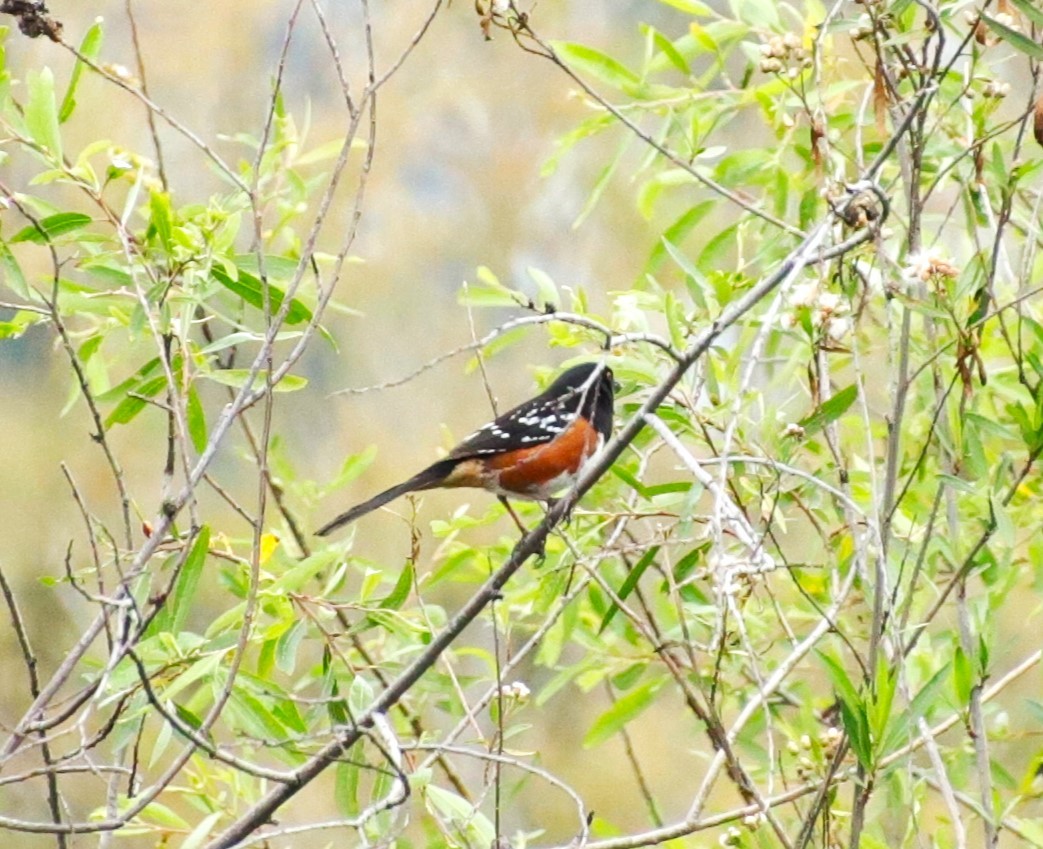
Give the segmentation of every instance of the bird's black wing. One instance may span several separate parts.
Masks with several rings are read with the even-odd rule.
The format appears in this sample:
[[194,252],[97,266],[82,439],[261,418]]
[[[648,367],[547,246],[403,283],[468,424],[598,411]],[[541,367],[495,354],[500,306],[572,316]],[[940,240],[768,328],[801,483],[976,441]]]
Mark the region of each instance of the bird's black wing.
[[493,455],[517,449],[531,447],[551,442],[571,425],[577,414],[577,397],[546,397],[541,395],[505,413],[467,437],[449,453],[449,457],[455,459]]

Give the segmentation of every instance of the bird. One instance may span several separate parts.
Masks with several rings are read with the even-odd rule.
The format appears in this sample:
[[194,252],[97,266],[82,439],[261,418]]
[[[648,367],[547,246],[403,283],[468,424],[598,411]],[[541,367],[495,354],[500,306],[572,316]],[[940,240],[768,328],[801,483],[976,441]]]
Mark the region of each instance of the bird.
[[315,532],[322,537],[407,493],[436,488],[476,487],[496,493],[523,530],[506,499],[512,498],[550,502],[556,494],[572,485],[586,464],[595,456],[611,435],[616,385],[611,369],[602,362],[585,362],[563,371],[544,392],[509,410],[470,434],[444,457],[409,478],[340,514]]

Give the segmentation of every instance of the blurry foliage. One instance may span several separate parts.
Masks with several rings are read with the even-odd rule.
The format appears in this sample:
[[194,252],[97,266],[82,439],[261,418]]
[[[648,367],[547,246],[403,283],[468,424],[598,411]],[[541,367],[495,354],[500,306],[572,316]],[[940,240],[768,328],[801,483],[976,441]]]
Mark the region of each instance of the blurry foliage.
[[[73,488],[88,529],[55,585],[74,585],[94,622],[63,668],[44,670],[24,694],[24,716],[5,718],[4,783],[43,788],[30,809],[0,808],[0,829],[68,834],[57,845],[93,845],[109,829],[126,845],[219,846],[237,826],[272,845],[490,846],[500,833],[514,845],[579,842],[605,849],[664,843],[751,846],[900,846],[1043,843],[1037,787],[1039,702],[1016,696],[1018,677],[1041,661],[1033,630],[1043,561],[1036,462],[1043,447],[1043,338],[1038,295],[1042,159],[1032,139],[1042,19],[1027,1],[1001,3],[980,20],[973,4],[875,0],[834,6],[738,0],[725,10],[686,0],[663,0],[634,31],[634,50],[544,39],[537,8],[478,3],[485,34],[518,42],[517,67],[550,60],[590,113],[560,139],[546,173],[602,135],[613,141],[576,222],[579,226],[620,182],[662,234],[646,257],[634,257],[634,285],[595,315],[586,292],[533,267],[523,293],[483,266],[460,291],[460,309],[495,315],[496,329],[469,350],[472,368],[534,332],[571,356],[607,355],[622,385],[616,417],[628,422],[661,384],[671,389],[613,466],[479,618],[385,704],[398,676],[430,651],[463,602],[516,551],[517,533],[491,499],[411,528],[412,549],[404,563],[373,562],[355,549],[366,521],[318,548],[306,530],[359,492],[350,485],[376,457],[372,449],[348,458],[329,486],[301,478],[271,429],[271,409],[310,389],[293,367],[318,334],[353,233],[330,255],[314,248],[342,178],[361,205],[371,141],[364,138],[375,88],[344,89],[349,137],[313,145],[276,86],[266,127],[236,135],[242,159],[228,164],[188,130],[228,188],[207,198],[184,197],[167,184],[155,153],[120,149],[100,136],[79,151],[64,142],[83,85],[136,85],[105,66],[101,24],[84,34],[73,74],[5,66],[0,81],[3,168],[1,240],[0,345],[44,324],[68,367],[71,407],[86,406],[111,472],[122,519],[109,522]],[[552,759],[585,748],[602,750],[617,808],[589,811],[583,777],[557,777]],[[818,233],[815,257],[778,281],[701,356],[688,355],[706,330]],[[153,481],[131,489],[112,437],[125,430],[153,440],[157,421],[166,433]],[[565,700],[602,704],[598,716],[543,749],[529,735],[533,714]],[[240,503],[222,485],[213,458],[231,442],[254,472],[254,495]],[[572,821],[541,819],[548,793],[565,798]],[[197,492],[223,497],[244,522],[228,523]],[[541,508],[519,504],[521,516],[536,527]],[[25,633],[8,592],[10,620]]]

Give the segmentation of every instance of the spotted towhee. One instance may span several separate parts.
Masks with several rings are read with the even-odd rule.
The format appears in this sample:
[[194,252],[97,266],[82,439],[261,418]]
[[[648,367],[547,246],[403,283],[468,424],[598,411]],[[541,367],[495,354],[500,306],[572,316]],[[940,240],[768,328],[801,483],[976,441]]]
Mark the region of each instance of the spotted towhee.
[[342,513],[316,532],[325,535],[408,492],[444,487],[479,487],[495,493],[503,500],[507,497],[545,501],[574,483],[584,465],[610,437],[613,418],[614,380],[611,370],[602,363],[585,363],[566,370],[543,393],[505,413],[473,433],[451,451],[446,458],[434,463],[407,480]]

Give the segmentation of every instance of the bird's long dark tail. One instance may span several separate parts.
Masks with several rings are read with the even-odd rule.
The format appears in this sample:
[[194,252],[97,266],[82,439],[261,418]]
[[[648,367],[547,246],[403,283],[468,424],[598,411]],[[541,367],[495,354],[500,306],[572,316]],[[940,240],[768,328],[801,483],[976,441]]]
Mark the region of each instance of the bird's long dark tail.
[[459,461],[454,459],[445,459],[431,465],[409,479],[378,494],[364,502],[353,507],[335,518],[316,531],[317,535],[324,536],[368,513],[407,493],[436,487],[443,482]]

